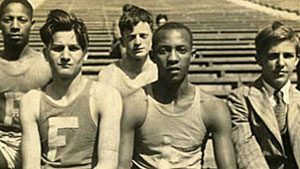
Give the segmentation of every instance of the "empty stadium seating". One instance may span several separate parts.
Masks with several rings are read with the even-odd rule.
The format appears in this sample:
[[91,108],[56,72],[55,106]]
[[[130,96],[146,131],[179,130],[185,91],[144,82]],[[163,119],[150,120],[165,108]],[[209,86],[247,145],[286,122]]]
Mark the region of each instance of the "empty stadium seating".
[[[214,94],[221,97],[225,97],[231,89],[237,87],[241,84],[249,82],[256,78],[260,72],[260,68],[256,64],[254,57],[255,53],[254,48],[254,39],[259,29],[271,24],[275,20],[279,20],[287,24],[300,31],[300,23],[283,19],[233,4],[224,0],[211,0],[208,2],[204,0],[190,0],[188,4],[183,0],[156,0],[152,1],[128,0],[119,1],[115,0],[106,1],[104,0],[89,0],[88,2],[83,0],[68,0],[64,1],[54,0],[50,1],[46,0],[35,12],[36,25],[32,32],[31,39],[31,45],[37,49],[41,49],[42,45],[39,37],[38,30],[42,24],[49,10],[57,7],[72,11],[84,20],[88,27],[91,41],[89,51],[89,58],[84,65],[84,75],[95,78],[102,67],[117,59],[110,58],[109,55],[112,37],[111,28],[113,22],[120,16],[122,6],[126,3],[131,3],[145,8],[149,10],[155,15],[162,13],[169,15],[170,21],[176,21],[184,23],[192,29],[194,38],[194,47],[197,51],[197,56],[192,62],[191,69],[189,73],[190,79],[195,84],[204,86],[208,90]],[[267,4],[276,4],[278,0],[255,0],[262,1]],[[291,0],[292,4],[298,0]],[[296,78],[293,78],[294,83]]]

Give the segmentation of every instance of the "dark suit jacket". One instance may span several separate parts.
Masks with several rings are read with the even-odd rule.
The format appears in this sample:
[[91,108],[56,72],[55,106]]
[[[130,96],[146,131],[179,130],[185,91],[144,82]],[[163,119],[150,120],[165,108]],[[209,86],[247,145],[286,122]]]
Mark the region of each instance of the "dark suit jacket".
[[[286,159],[281,136],[274,112],[271,104],[269,98],[267,91],[264,86],[261,78],[259,78],[251,85],[242,87],[235,90],[228,96],[227,103],[231,112],[232,122],[233,128],[232,133],[232,137],[236,153],[238,167],[248,169],[278,169],[283,168],[283,163]],[[288,108],[287,117],[288,130],[291,144],[298,168],[300,167],[300,92],[291,86],[290,91],[290,100]]]

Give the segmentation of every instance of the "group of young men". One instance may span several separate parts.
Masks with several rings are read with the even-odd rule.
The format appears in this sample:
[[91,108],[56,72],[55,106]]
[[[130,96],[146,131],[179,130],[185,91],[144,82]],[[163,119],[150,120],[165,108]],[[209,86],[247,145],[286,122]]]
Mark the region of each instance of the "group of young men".
[[168,22],[153,32],[153,16],[147,11],[134,5],[128,6],[120,18],[119,23],[121,35],[121,42],[124,52],[121,59],[101,70],[97,82],[82,76],[82,64],[87,59],[89,40],[87,29],[83,21],[67,11],[56,9],[50,11],[44,24],[40,30],[41,39],[45,46],[41,54],[28,46],[30,30],[34,23],[32,5],[26,0],[4,0],[0,7],[0,25],[4,41],[4,49],[0,55],[0,168],[23,168],[27,169],[44,168],[95,168],[108,169],[112,168],[125,169],[133,168],[148,169],[157,168],[161,169],[176,168],[201,168],[203,161],[203,152],[210,133],[212,137],[217,168],[223,169],[239,168],[256,169],[298,169],[300,164],[300,92],[291,86],[290,77],[298,61],[299,38],[293,30],[279,22],[275,22],[260,32],[255,39],[256,59],[262,70],[262,74],[253,84],[236,89],[228,97],[226,103],[189,82],[187,76],[190,63],[195,54],[193,47],[193,36],[191,30],[183,24],[175,22]]

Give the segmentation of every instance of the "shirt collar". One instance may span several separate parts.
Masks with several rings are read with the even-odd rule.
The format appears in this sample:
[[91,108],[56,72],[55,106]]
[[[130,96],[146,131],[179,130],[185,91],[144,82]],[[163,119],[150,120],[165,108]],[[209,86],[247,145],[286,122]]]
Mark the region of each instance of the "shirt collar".
[[[289,91],[291,84],[290,80],[288,80],[288,82],[279,90],[283,92],[283,99],[284,103],[289,104]],[[273,87],[264,80],[262,80],[263,82],[263,84],[267,91],[269,95],[269,97],[272,103],[273,103],[273,101],[275,102],[274,94],[275,90]]]

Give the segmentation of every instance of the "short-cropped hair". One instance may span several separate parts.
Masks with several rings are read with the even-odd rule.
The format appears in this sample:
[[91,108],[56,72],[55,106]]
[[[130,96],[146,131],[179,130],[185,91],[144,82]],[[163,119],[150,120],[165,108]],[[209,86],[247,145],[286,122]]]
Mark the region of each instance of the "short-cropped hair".
[[1,3],[0,8],[0,17],[2,17],[4,13],[4,10],[9,4],[14,3],[19,3],[21,4],[29,10],[30,18],[34,17],[33,16],[33,8],[31,3],[26,0],[5,0]]
[[74,30],[77,40],[77,41],[81,47],[84,51],[87,51],[89,40],[87,29],[84,23],[81,19],[77,18],[75,14],[66,12],[66,11],[59,9],[55,9],[50,11],[46,20],[46,23],[41,27],[40,31],[40,35],[43,42],[46,46],[49,46],[50,42],[51,44],[53,40],[53,36],[56,32],[65,31],[70,31]]
[[119,27],[122,35],[124,34],[125,30],[127,30],[132,31],[134,26],[135,26],[140,22],[144,22],[148,23],[152,31],[153,27],[153,18],[151,13],[142,8],[135,6],[136,5],[125,4],[123,7],[123,13],[120,18],[119,23]]
[[299,38],[296,32],[293,31],[293,29],[285,25],[280,22],[276,21],[270,26],[265,28],[261,31],[258,34],[255,39],[256,59],[257,61],[261,60],[268,51],[274,46],[284,41],[288,41],[292,42],[295,46],[296,51],[298,54],[299,48]]
[[166,30],[185,30],[188,34],[190,37],[190,44],[192,49],[193,41],[193,35],[191,31],[188,27],[181,23],[175,22],[167,22],[167,23],[161,26],[154,32],[152,40],[152,46],[153,48],[157,45],[159,38],[158,36],[161,31]]

